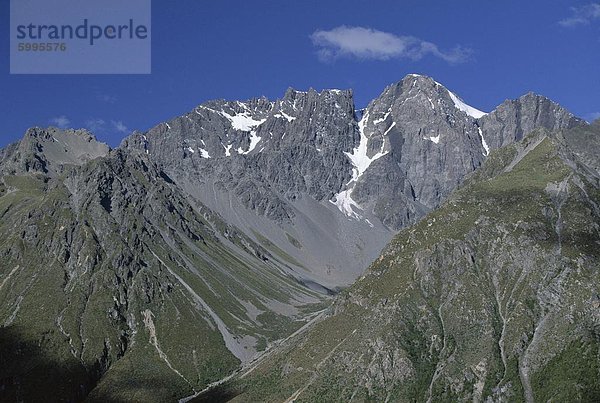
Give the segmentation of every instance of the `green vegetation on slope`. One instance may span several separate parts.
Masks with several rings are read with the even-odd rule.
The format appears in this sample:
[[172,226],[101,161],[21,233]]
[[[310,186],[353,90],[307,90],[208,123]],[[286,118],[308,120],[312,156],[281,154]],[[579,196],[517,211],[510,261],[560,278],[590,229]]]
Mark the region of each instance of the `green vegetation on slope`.
[[[204,208],[190,201],[177,190],[168,178],[141,156],[136,157],[117,152],[106,158],[94,160],[83,166],[66,169],[60,178],[31,174],[1,177],[0,200],[0,337],[2,341],[0,400],[40,400],[43,395],[72,400],[161,401],[185,397],[232,373],[240,364],[239,356],[252,356],[255,350],[286,336],[304,324],[304,318],[322,307],[323,296],[305,288],[283,270],[269,254],[231,227],[226,227]],[[57,376],[44,377],[41,371],[52,367],[61,368]]]
[[244,390],[233,401],[285,401],[425,401],[494,400],[525,401],[531,396],[540,401],[548,399],[592,401],[597,398],[600,370],[597,366],[599,338],[593,330],[600,325],[598,260],[600,216],[594,205],[600,203],[598,188],[588,174],[573,169],[579,162],[564,162],[564,142],[535,132],[520,143],[493,152],[488,160],[446,203],[413,226],[399,233],[360,281],[340,294],[327,317],[268,357],[256,368],[231,383],[233,389]]

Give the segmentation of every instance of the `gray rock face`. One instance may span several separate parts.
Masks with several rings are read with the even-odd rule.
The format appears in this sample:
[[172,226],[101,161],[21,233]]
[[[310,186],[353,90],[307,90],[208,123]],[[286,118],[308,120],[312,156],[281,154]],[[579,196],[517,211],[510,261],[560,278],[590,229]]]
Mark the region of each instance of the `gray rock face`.
[[[282,99],[271,102],[263,98],[242,102],[213,101],[200,106],[190,113],[158,126],[144,134],[136,133],[123,142],[122,148],[145,154],[162,166],[180,187],[219,214],[227,221],[242,229],[256,241],[281,251],[293,259],[303,277],[331,288],[348,284],[358,276],[391,237],[392,232],[381,224],[360,220],[350,220],[329,201],[352,177],[353,164],[344,152],[350,152],[359,136],[351,91],[330,90],[301,92],[289,89]],[[373,214],[365,214],[365,219],[376,218]]]
[[0,173],[11,174],[17,174],[31,172],[36,172],[53,175],[59,173],[65,165],[81,165],[96,158],[106,156],[110,149],[106,144],[97,141],[93,135],[85,130],[63,130],[55,128],[42,129],[36,127],[28,130],[22,140],[0,151]]
[[521,140],[523,136],[535,129],[541,127],[551,130],[570,128],[583,123],[582,119],[577,118],[560,106],[547,98],[530,92],[516,100],[506,100],[492,112],[480,119],[479,124],[483,131],[490,148],[495,149],[512,143]]
[[[311,267],[303,276],[329,287],[346,284],[354,280],[387,243],[395,231],[416,221],[436,206],[472,172],[483,163],[489,151],[518,140],[526,133],[536,128],[558,129],[571,127],[581,122],[566,110],[544,97],[528,94],[514,101],[506,101],[488,115],[466,105],[455,95],[429,77],[408,74],[402,81],[389,86],[363,110],[355,110],[352,91],[330,90],[304,92],[288,89],[281,99],[272,101],[263,97],[246,101],[210,101],[181,116],[160,124],[146,133],[135,133],[123,141],[121,149],[143,154],[156,163],[187,193],[242,230],[254,241],[268,243],[292,258],[300,268]],[[0,170],[5,173],[38,172],[56,176],[66,165],[79,165],[107,154],[109,149],[86,132],[36,128],[30,130],[22,141],[0,152]]]
[[[395,231],[415,222],[441,203],[466,177],[482,164],[491,150],[520,139],[522,135],[536,128],[553,129],[571,127],[579,122],[572,114],[546,98],[531,94],[514,101],[507,101],[488,114],[466,105],[460,98],[429,77],[408,74],[402,81],[389,86],[363,110],[355,110],[352,91],[330,90],[301,92],[289,88],[282,99],[272,101],[262,98],[245,101],[211,101],[199,106],[189,113],[157,126],[146,133],[135,133],[122,143],[122,148],[146,154],[166,171],[181,188],[259,241],[255,233],[260,233],[278,248],[312,270],[307,276],[330,287],[351,282],[373,260]],[[288,241],[290,234],[302,247]],[[317,231],[326,222],[328,228]]]
[[212,101],[198,107],[188,114],[156,127],[145,134],[137,133],[124,141],[123,147],[146,150],[154,159],[180,176],[204,183],[212,182],[236,193],[247,207],[276,220],[288,221],[293,213],[279,199],[293,200],[306,193],[320,201],[328,198],[350,177],[351,163],[342,153],[351,149],[356,125],[351,91],[300,92],[289,89],[283,99],[271,102],[264,98],[241,102]]
[[489,115],[468,106],[457,96],[429,77],[409,75],[400,82],[386,88],[380,96],[369,104],[359,124],[361,131],[366,139],[366,158],[374,159],[350,188],[352,197],[361,207],[372,210],[385,225],[393,229],[399,229],[419,219],[429,210],[438,206],[467,176],[482,164],[491,150],[520,140],[524,134],[540,127],[552,130],[572,127],[582,122],[563,108],[544,97],[530,93],[514,101],[506,101]]
[[423,214],[439,204],[463,179],[466,175],[479,167],[485,158],[485,154],[475,118],[458,109],[451,97],[451,93],[444,87],[430,78],[411,74],[400,82],[386,88],[380,96],[369,104],[359,125],[363,136],[367,138],[367,158],[373,158],[378,148],[381,157],[374,161],[357,181],[351,195],[363,208],[372,208],[377,216],[390,228],[398,229],[420,218]]

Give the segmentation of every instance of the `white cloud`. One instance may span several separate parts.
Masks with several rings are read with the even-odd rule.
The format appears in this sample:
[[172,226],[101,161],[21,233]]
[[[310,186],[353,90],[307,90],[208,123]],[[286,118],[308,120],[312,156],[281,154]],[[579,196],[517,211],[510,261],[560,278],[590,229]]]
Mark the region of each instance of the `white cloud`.
[[571,16],[559,21],[559,24],[564,27],[573,27],[581,25],[587,25],[596,20],[600,20],[600,3],[592,3],[583,6],[577,7],[571,7]]
[[340,26],[327,31],[323,30],[316,30],[310,37],[314,45],[319,48],[318,52],[319,58],[323,61],[328,61],[343,57],[360,59],[385,60],[404,58],[412,60],[419,60],[428,55],[440,58],[450,63],[459,63],[468,60],[472,50],[458,46],[448,51],[441,51],[435,43],[428,42],[412,36],[398,36],[394,34],[363,27]]
[[119,99],[115,96],[108,94],[97,94],[97,98],[98,100],[106,103],[113,104],[117,102],[118,100]]
[[105,131],[105,127],[106,123],[103,119],[97,118],[93,118],[86,121],[85,125],[87,129],[94,133],[100,133],[104,131]]
[[590,113],[585,117],[586,121],[591,122],[596,121],[594,120],[600,119],[600,112],[592,112],[594,113]]
[[124,125],[122,121],[117,121],[111,120],[111,123],[113,127],[113,129],[121,133],[127,134],[129,133],[129,129]]
[[99,134],[103,134],[112,133],[116,132],[122,134],[129,134],[130,132],[129,128],[121,121],[110,120],[108,121],[101,118],[92,118],[87,120],[85,125],[87,129],[94,133]]
[[71,122],[70,121],[65,115],[60,115],[62,116],[55,117],[51,119],[50,118],[50,123],[54,125],[59,128],[63,129],[68,128]]

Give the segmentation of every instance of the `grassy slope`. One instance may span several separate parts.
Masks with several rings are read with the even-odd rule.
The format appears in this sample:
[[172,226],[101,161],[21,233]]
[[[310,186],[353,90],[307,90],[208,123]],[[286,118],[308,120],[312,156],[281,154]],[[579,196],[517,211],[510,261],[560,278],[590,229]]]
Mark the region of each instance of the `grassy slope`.
[[[522,158],[509,173],[504,168],[524,149],[539,139],[532,135],[519,144],[494,152],[483,167],[444,205],[395,238],[367,274],[337,300],[330,316],[244,377],[233,383],[231,388],[242,392],[236,401],[282,401],[292,396],[299,401],[423,401],[431,397],[434,402],[502,396],[512,401],[523,400],[525,392],[519,369],[525,364],[529,368],[531,388],[535,398],[554,397],[588,400],[598,397],[598,334],[593,332],[598,313],[591,308],[598,289],[598,216],[593,214],[588,201],[574,181],[573,171],[558,157],[556,144],[546,137]],[[557,184],[564,180],[569,182],[568,198],[559,207],[546,190],[548,183]],[[557,253],[558,235],[555,228],[559,209],[562,215],[561,253]],[[597,188],[591,185],[585,189],[599,201]],[[562,374],[569,368],[579,368],[566,377]],[[504,349],[504,361],[501,352],[500,339]]]
[[[226,347],[214,320],[178,278],[182,279],[209,305],[235,336],[252,335],[264,347],[272,340],[283,337],[302,325],[302,316],[320,307],[306,305],[306,301],[320,302],[319,296],[303,288],[293,279],[283,275],[275,265],[256,256],[247,241],[233,234],[228,241],[216,234],[207,211],[191,204],[168,183],[138,161],[125,161],[114,159],[94,161],[72,175],[55,180],[33,175],[4,177],[0,186],[0,296],[1,378],[0,400],[39,400],[50,395],[78,401],[89,393],[88,400],[143,401],[164,401],[186,396],[227,375],[237,368],[239,361]],[[272,311],[269,301],[298,306],[301,312],[290,318]],[[253,321],[242,302],[254,306],[258,317]],[[74,182],[78,193],[72,195],[63,183]],[[51,370],[47,376],[48,368],[64,368],[64,372]]]

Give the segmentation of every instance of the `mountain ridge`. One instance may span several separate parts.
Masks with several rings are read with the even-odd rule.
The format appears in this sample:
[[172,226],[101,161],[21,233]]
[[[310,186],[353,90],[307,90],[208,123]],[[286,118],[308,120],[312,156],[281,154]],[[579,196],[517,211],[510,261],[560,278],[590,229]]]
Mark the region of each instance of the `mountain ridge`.
[[449,199],[415,225],[400,232],[356,284],[343,291],[321,321],[246,372],[242,372],[224,388],[237,401],[273,401],[352,400],[433,401],[454,400],[533,401],[553,399],[592,401],[600,397],[598,356],[600,343],[600,287],[597,280],[599,233],[597,201],[600,185],[600,170],[591,167],[588,160],[573,150],[587,143],[597,148],[600,131],[587,126],[556,133],[538,130],[520,142],[493,152],[482,168],[474,173]]
[[[113,151],[85,131],[33,128],[19,142],[0,150],[0,257],[0,301],[4,301],[0,321],[8,333],[5,360],[24,363],[22,368],[7,365],[0,379],[17,379],[3,393],[10,397],[26,392],[32,398],[58,384],[68,398],[144,400],[171,399],[191,395],[249,363],[322,314],[332,297],[358,279],[399,229],[407,228],[435,209],[488,159],[487,152],[516,143],[525,130],[566,128],[581,123],[570,112],[540,97],[526,96],[476,120],[459,108],[448,90],[430,78],[410,76],[389,86],[360,113],[355,107],[352,90],[287,91],[280,100],[210,101],[145,132],[133,132]],[[34,389],[38,374],[26,372],[43,360],[69,369],[76,378],[51,379]],[[594,162],[593,152],[580,145],[572,149]],[[48,302],[39,313],[39,294]],[[40,353],[40,339],[49,346]]]

